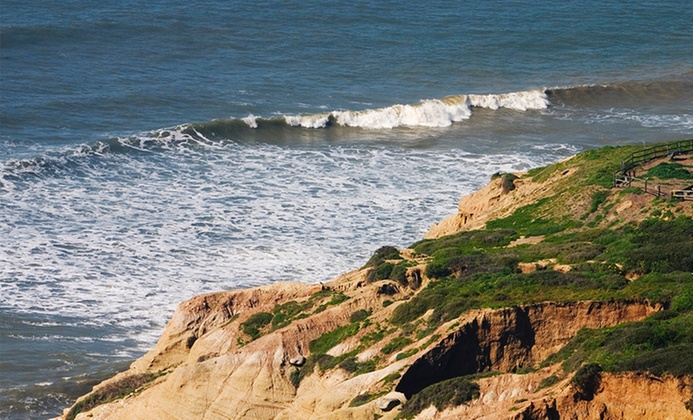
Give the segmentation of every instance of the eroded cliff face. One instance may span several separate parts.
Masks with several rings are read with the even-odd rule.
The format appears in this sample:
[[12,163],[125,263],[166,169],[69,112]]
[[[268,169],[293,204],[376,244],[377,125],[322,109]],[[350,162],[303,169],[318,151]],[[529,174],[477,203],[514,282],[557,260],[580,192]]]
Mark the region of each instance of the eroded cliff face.
[[519,369],[536,365],[561,348],[582,328],[601,328],[644,318],[658,309],[646,303],[634,302],[577,302],[573,303],[545,303],[483,312],[450,334],[429,351],[420,356],[404,374],[396,389],[409,397],[431,384],[455,377],[488,371],[513,372]]
[[[228,292],[199,296],[181,304],[155,348],[133,364],[129,370],[98,386],[97,390],[123,378],[144,372],[165,372],[161,376],[126,398],[98,406],[89,412],[81,413],[77,418],[145,419],[158,418],[287,418],[373,418],[374,413],[392,419],[397,411],[382,411],[383,396],[360,406],[351,407],[353,399],[360,395],[381,395],[394,390],[409,396],[428,385],[450,377],[485,371],[512,372],[520,368],[533,366],[560,348],[582,327],[596,328],[642,319],[660,308],[645,302],[601,302],[545,303],[495,310],[477,310],[466,313],[459,319],[441,326],[436,332],[442,338],[432,341],[426,338],[410,345],[418,350],[399,361],[394,354],[381,359],[374,371],[355,376],[340,368],[323,370],[312,366],[297,386],[291,375],[303,368],[291,365],[292,359],[310,356],[310,342],[327,332],[348,324],[350,315],[361,309],[372,311],[370,318],[376,323],[385,323],[397,303],[383,307],[384,300],[400,299],[412,291],[395,283],[384,289],[381,282],[369,283],[364,280],[365,272],[355,272],[323,286],[294,283],[276,284],[252,290]],[[246,343],[239,325],[253,313],[269,311],[284,303],[309,299],[324,289],[345,294],[346,300]],[[345,340],[327,353],[336,356],[358,349],[357,360],[369,360],[375,355],[382,357],[383,339],[366,347],[361,344],[368,328]],[[489,386],[502,378],[523,376],[510,374],[488,379]],[[421,415],[450,418],[430,410]],[[387,381],[399,371],[401,378]],[[487,405],[481,412],[493,409],[493,404]]]

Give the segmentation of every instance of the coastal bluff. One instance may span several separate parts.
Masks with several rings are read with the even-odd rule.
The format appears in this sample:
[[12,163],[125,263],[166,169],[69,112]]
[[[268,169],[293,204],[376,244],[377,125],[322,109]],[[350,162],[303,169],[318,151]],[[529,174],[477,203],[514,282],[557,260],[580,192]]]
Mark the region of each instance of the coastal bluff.
[[[181,303],[153,349],[131,364],[130,368],[101,383],[62,414],[61,419],[307,419],[449,419],[616,419],[626,418],[693,419],[693,283],[693,209],[690,202],[663,200],[632,188],[615,188],[609,183],[621,160],[638,147],[589,150],[553,165],[523,173],[494,175],[488,185],[460,201],[458,213],[433,226],[424,239],[404,249],[383,245],[363,267],[320,285],[293,282],[201,295]],[[684,168],[693,168],[693,160],[686,154],[676,162]]]

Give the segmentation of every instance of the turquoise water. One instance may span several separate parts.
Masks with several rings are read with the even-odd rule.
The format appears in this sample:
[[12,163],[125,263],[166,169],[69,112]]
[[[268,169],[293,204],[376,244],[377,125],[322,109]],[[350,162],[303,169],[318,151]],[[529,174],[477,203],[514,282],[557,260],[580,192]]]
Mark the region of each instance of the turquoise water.
[[153,345],[179,302],[200,293],[287,280],[320,282],[360,266],[373,250],[386,243],[404,247],[419,239],[431,224],[454,212],[459,197],[485,184],[493,172],[526,170],[592,147],[688,138],[693,135],[693,6],[688,2],[603,1],[550,4],[516,1],[452,5],[448,2],[325,2],[309,5],[292,1],[247,4],[233,1],[145,2],[66,1],[48,5],[4,0],[0,12],[0,380],[0,417],[39,418],[54,416],[97,381],[121,369]]

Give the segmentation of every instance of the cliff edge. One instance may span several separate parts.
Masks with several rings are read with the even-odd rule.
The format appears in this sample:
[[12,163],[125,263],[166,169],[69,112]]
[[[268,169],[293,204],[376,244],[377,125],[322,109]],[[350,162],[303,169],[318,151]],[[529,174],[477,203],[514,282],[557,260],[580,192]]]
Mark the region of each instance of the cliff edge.
[[[65,419],[235,418],[276,419],[312,418],[339,419],[449,418],[538,419],[693,418],[693,210],[690,202],[664,200],[631,188],[612,188],[612,176],[621,160],[637,147],[587,151],[559,163],[520,174],[496,174],[487,186],[461,201],[458,213],[433,227],[424,239],[403,250],[388,245],[376,250],[365,266],[324,284],[278,283],[255,288],[202,295],[181,303],[155,347],[123,372],[101,383],[62,414]],[[693,167],[693,162],[686,154],[676,162],[684,168]]]

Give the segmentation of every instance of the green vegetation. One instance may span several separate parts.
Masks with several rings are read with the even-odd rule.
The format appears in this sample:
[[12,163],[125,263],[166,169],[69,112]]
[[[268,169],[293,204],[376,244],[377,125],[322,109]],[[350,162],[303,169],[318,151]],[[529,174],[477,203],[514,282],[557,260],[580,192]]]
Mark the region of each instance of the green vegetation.
[[397,260],[402,259],[399,251],[396,247],[392,246],[384,246],[376,250],[364,267],[376,267],[380,265],[387,260]]
[[79,413],[91,410],[95,407],[115,400],[123,398],[139,390],[145,385],[151,382],[155,379],[167,373],[161,372],[159,373],[148,373],[138,374],[126,377],[116,382],[110,383],[88,395],[87,397],[73,406],[66,416],[66,420],[73,420]]
[[407,337],[396,337],[387,344],[382,348],[382,352],[386,354],[391,354],[405,347],[413,342],[413,340]]
[[361,394],[357,396],[350,402],[349,407],[357,407],[363,405],[380,397],[387,393],[384,391],[377,393],[373,394],[367,393]]
[[602,368],[599,364],[593,363],[592,363],[581,366],[570,381],[571,385],[576,389],[576,397],[582,400],[591,400],[598,389],[601,382],[601,376]]
[[396,330],[394,328],[388,329],[384,329],[378,325],[374,330],[364,335],[360,338],[360,342],[366,345],[381,341],[384,337],[390,334]]
[[380,280],[385,280],[387,279],[396,281],[400,284],[407,285],[407,268],[410,264],[406,260],[395,264],[385,261],[381,261],[380,263],[370,270],[366,278],[369,283]]
[[[667,373],[675,375],[693,374],[693,360],[690,356],[693,352],[693,313],[689,312],[681,313],[669,310],[657,313],[644,320],[601,329],[583,329],[563,348],[543,362],[544,366],[563,361],[563,368],[568,371],[575,370],[584,363],[597,363],[607,371],[631,371],[648,372],[655,375],[661,375]],[[689,279],[688,286],[689,290],[693,284],[693,279]]]
[[553,201],[556,200],[556,197],[547,197],[536,202],[536,203],[524,206],[518,209],[511,215],[505,218],[489,221],[486,225],[486,229],[511,229],[516,230],[518,234],[528,236],[536,236],[545,235],[562,231],[574,227],[578,227],[578,223],[568,218],[559,218],[544,216],[540,216],[544,213],[547,213],[550,206],[554,205]]
[[516,187],[513,181],[519,178],[511,173],[504,173],[498,172],[491,176],[492,180],[496,179],[500,177],[501,179],[501,186],[504,194],[509,192],[515,190]]
[[440,411],[448,407],[458,406],[479,397],[479,386],[465,377],[459,377],[444,381],[428,386],[408,400],[402,407],[399,417],[404,418],[412,418],[432,404]]
[[609,195],[609,192],[605,190],[598,190],[592,194],[591,200],[591,205],[589,211],[582,216],[580,220],[585,220],[592,214],[597,211],[600,206],[605,202]]
[[358,362],[355,357],[350,357],[343,360],[338,364],[340,368],[355,375],[358,375],[374,371],[376,367],[376,361],[371,359],[367,360],[363,362]]
[[359,323],[355,322],[338,328],[328,332],[313,340],[309,344],[309,346],[311,353],[325,353],[345,339],[354,335],[359,331]]
[[574,185],[581,186],[595,185],[607,188],[611,188],[613,180],[613,175],[616,171],[620,170],[622,161],[635,151],[642,148],[638,146],[615,147],[607,146],[597,149],[584,151],[568,160],[560,162],[541,168],[532,169],[527,173],[536,182],[542,182],[563,173],[571,167],[578,167],[580,173],[575,175],[572,181]]
[[361,309],[354,312],[350,315],[350,322],[354,323],[357,322],[363,321],[370,316],[371,312],[363,309]]
[[560,378],[556,375],[554,374],[545,378],[540,382],[538,386],[538,390],[550,387],[554,385],[559,382],[560,382]]
[[413,348],[404,352],[398,353],[396,356],[396,360],[398,361],[409,357],[417,353],[420,350],[417,348]]
[[505,246],[518,237],[517,233],[513,230],[509,229],[492,229],[488,230],[482,230],[462,232],[436,239],[427,239],[416,242],[410,247],[418,254],[424,254],[433,256],[435,252],[450,249],[455,249],[461,254],[469,254],[481,250],[486,250]]
[[399,372],[395,372],[397,373],[390,374],[383,378],[381,381],[386,386],[393,383],[393,382],[401,377],[401,375]]
[[252,340],[257,339],[260,335],[260,329],[271,322],[274,316],[270,313],[266,312],[259,312],[252,315],[245,321],[240,324],[240,329],[246,334],[250,336]]
[[[428,310],[433,309],[427,331],[443,322],[451,320],[470,309],[485,307],[495,308],[544,301],[571,301],[591,299],[648,299],[665,303],[674,301],[683,306],[693,305],[693,297],[682,293],[690,288],[693,269],[693,220],[689,217],[681,216],[672,220],[648,219],[638,225],[630,224],[617,230],[590,229],[550,235],[540,244],[503,248],[494,245],[505,243],[514,236],[512,231],[467,232],[435,240],[423,241],[413,245],[433,253],[426,271],[429,276],[437,279],[414,297],[396,308],[390,321],[397,325],[403,325],[416,320]],[[517,262],[530,262],[555,257],[559,263],[571,264],[571,271],[565,273],[551,270],[537,271],[526,274],[517,271]],[[645,275],[632,283],[623,276],[629,272]],[[488,242],[480,241],[484,234],[497,239]],[[476,238],[470,245],[470,238]]]
[[693,179],[693,173],[690,172],[687,167],[677,163],[662,162],[656,166],[648,170],[647,175],[649,177],[653,177],[658,178],[664,180],[673,179],[677,179],[688,180]]

